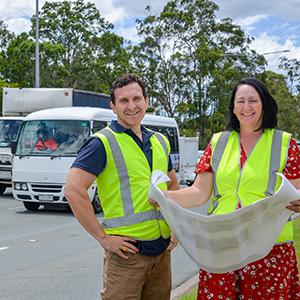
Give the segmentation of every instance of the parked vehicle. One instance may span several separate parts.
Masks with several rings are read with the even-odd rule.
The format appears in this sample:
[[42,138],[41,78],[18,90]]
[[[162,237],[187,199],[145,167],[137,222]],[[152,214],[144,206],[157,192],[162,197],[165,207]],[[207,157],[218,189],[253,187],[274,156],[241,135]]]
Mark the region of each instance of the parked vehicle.
[[3,92],[2,113],[3,117],[0,117],[0,194],[4,193],[7,187],[11,187],[12,157],[10,145],[11,141],[16,139],[21,124],[24,117],[33,112],[43,109],[55,107],[90,106],[108,108],[110,99],[108,95],[101,94],[85,91],[70,89],[58,88],[7,88],[3,87]]
[[30,113],[44,109],[62,107],[87,107],[85,106],[94,107],[109,108],[110,96],[105,94],[100,94],[92,92],[80,90],[76,90],[71,88],[3,88],[3,115],[8,116],[26,116]]
[[189,186],[193,184],[195,178],[195,174],[194,171],[198,161],[198,137],[180,137],[179,141],[180,145],[180,153],[181,167],[182,183],[187,185]]
[[11,141],[16,139],[21,123],[22,125],[23,117],[0,117],[0,194],[4,193],[7,187],[11,187],[12,171],[12,166]]
[[[31,210],[36,210],[42,205],[48,205],[59,204],[67,206],[67,201],[64,195],[64,190],[68,171],[76,157],[78,150],[91,134],[103,128],[108,124],[116,117],[111,110],[98,108],[84,107],[71,107],[69,108],[59,108],[43,110],[29,114],[24,120],[16,143],[13,143],[12,150],[14,154],[13,163],[13,195],[16,200],[22,201],[26,209]],[[179,173],[179,158],[178,129],[176,121],[170,118],[160,117],[152,115],[146,115],[142,123],[150,129],[156,130],[161,132],[169,138],[171,146],[171,157],[175,168]],[[94,209],[96,213],[101,211],[101,208],[95,183],[87,190]],[[46,139],[56,140],[51,142],[51,147],[46,145],[37,148],[38,136],[42,132],[46,133]]]

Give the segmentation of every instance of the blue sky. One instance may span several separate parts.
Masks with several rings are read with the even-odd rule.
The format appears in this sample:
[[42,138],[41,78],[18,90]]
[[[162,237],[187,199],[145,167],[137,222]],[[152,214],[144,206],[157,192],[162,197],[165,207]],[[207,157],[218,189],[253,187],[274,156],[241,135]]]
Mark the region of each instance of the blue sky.
[[[251,47],[259,53],[264,53],[289,49],[290,53],[284,53],[285,57],[300,59],[300,0],[251,0],[247,1],[241,0],[214,0],[220,6],[216,16],[219,18],[229,17],[233,19],[234,23],[238,24],[248,33],[255,38]],[[123,36],[128,40],[136,40],[135,19],[145,17],[144,8],[150,4],[154,13],[161,11],[163,7],[168,1],[164,0],[92,0],[105,18],[115,25],[115,32]],[[35,6],[36,0],[0,0],[0,19],[5,21],[9,29],[17,33],[29,29],[30,24],[29,19],[35,12]],[[268,61],[268,68],[278,72],[278,59],[281,54],[272,54],[265,56]],[[45,2],[45,0],[39,0],[40,8]],[[61,0],[51,0],[52,2]]]

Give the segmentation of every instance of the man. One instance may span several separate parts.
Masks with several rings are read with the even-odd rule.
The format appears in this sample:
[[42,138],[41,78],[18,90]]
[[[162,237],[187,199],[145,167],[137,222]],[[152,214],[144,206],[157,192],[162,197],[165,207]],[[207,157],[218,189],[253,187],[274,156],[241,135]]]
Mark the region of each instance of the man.
[[[117,121],[113,121],[110,126],[97,133],[95,138],[91,139],[81,148],[69,174],[65,190],[65,195],[75,216],[82,225],[100,244],[105,249],[103,287],[101,294],[103,300],[134,299],[150,300],[155,299],[166,300],[170,298],[171,283],[170,250],[175,247],[170,238],[170,230],[157,208],[151,205],[148,199],[149,184],[152,171],[158,169],[168,174],[170,181],[162,185],[161,189],[180,189],[169,157],[169,143],[163,135],[148,130],[140,124],[148,107],[148,99],[143,81],[134,75],[125,75],[114,82],[111,91],[111,108],[117,116]],[[98,193],[104,213],[104,220],[101,226],[94,214],[87,192],[88,187],[92,184],[97,179]]]

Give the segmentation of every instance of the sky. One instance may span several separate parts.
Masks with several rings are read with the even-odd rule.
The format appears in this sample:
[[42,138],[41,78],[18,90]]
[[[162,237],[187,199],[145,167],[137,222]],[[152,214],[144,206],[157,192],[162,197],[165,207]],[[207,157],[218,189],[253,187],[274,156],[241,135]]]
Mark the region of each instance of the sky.
[[[249,34],[254,38],[251,48],[255,50],[260,54],[285,50],[290,50],[290,52],[264,55],[268,62],[267,69],[280,72],[278,68],[279,57],[283,55],[290,59],[295,59],[300,60],[300,0],[251,0],[247,1],[241,0],[217,0],[213,1],[219,6],[219,11],[215,12],[218,19],[230,17],[234,23],[239,25]],[[144,9],[147,5],[151,5],[152,13],[159,13],[168,1],[164,0],[89,0],[89,2],[93,2],[107,21],[113,23],[115,27],[114,31],[128,40],[137,41],[137,37],[135,27],[135,20],[144,18],[146,14]],[[19,33],[30,29],[30,18],[35,12],[36,0],[0,0],[0,20],[3,20],[7,25],[9,30]],[[46,0],[39,0],[39,7],[41,8]],[[52,2],[61,0],[50,0]]]

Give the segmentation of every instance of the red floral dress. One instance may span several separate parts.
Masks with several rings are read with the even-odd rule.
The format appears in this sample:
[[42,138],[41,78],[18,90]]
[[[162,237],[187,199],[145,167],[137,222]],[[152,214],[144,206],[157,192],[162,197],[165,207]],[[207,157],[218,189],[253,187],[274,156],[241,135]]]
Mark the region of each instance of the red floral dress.
[[[294,300],[300,300],[300,284],[295,249],[292,242],[275,245],[267,256],[259,260],[249,264],[243,268],[235,271],[221,274],[211,273],[200,269],[199,273],[198,300],[211,299],[216,299],[231,300],[235,299],[252,300],[285,300],[289,299]],[[295,179],[300,178],[300,151],[294,139],[291,139],[288,154],[288,159],[283,174],[289,179]],[[195,173],[208,172],[212,172],[210,161],[212,150],[209,144],[204,152],[204,154],[196,167]],[[247,158],[243,148],[241,150],[241,167],[244,164]]]

